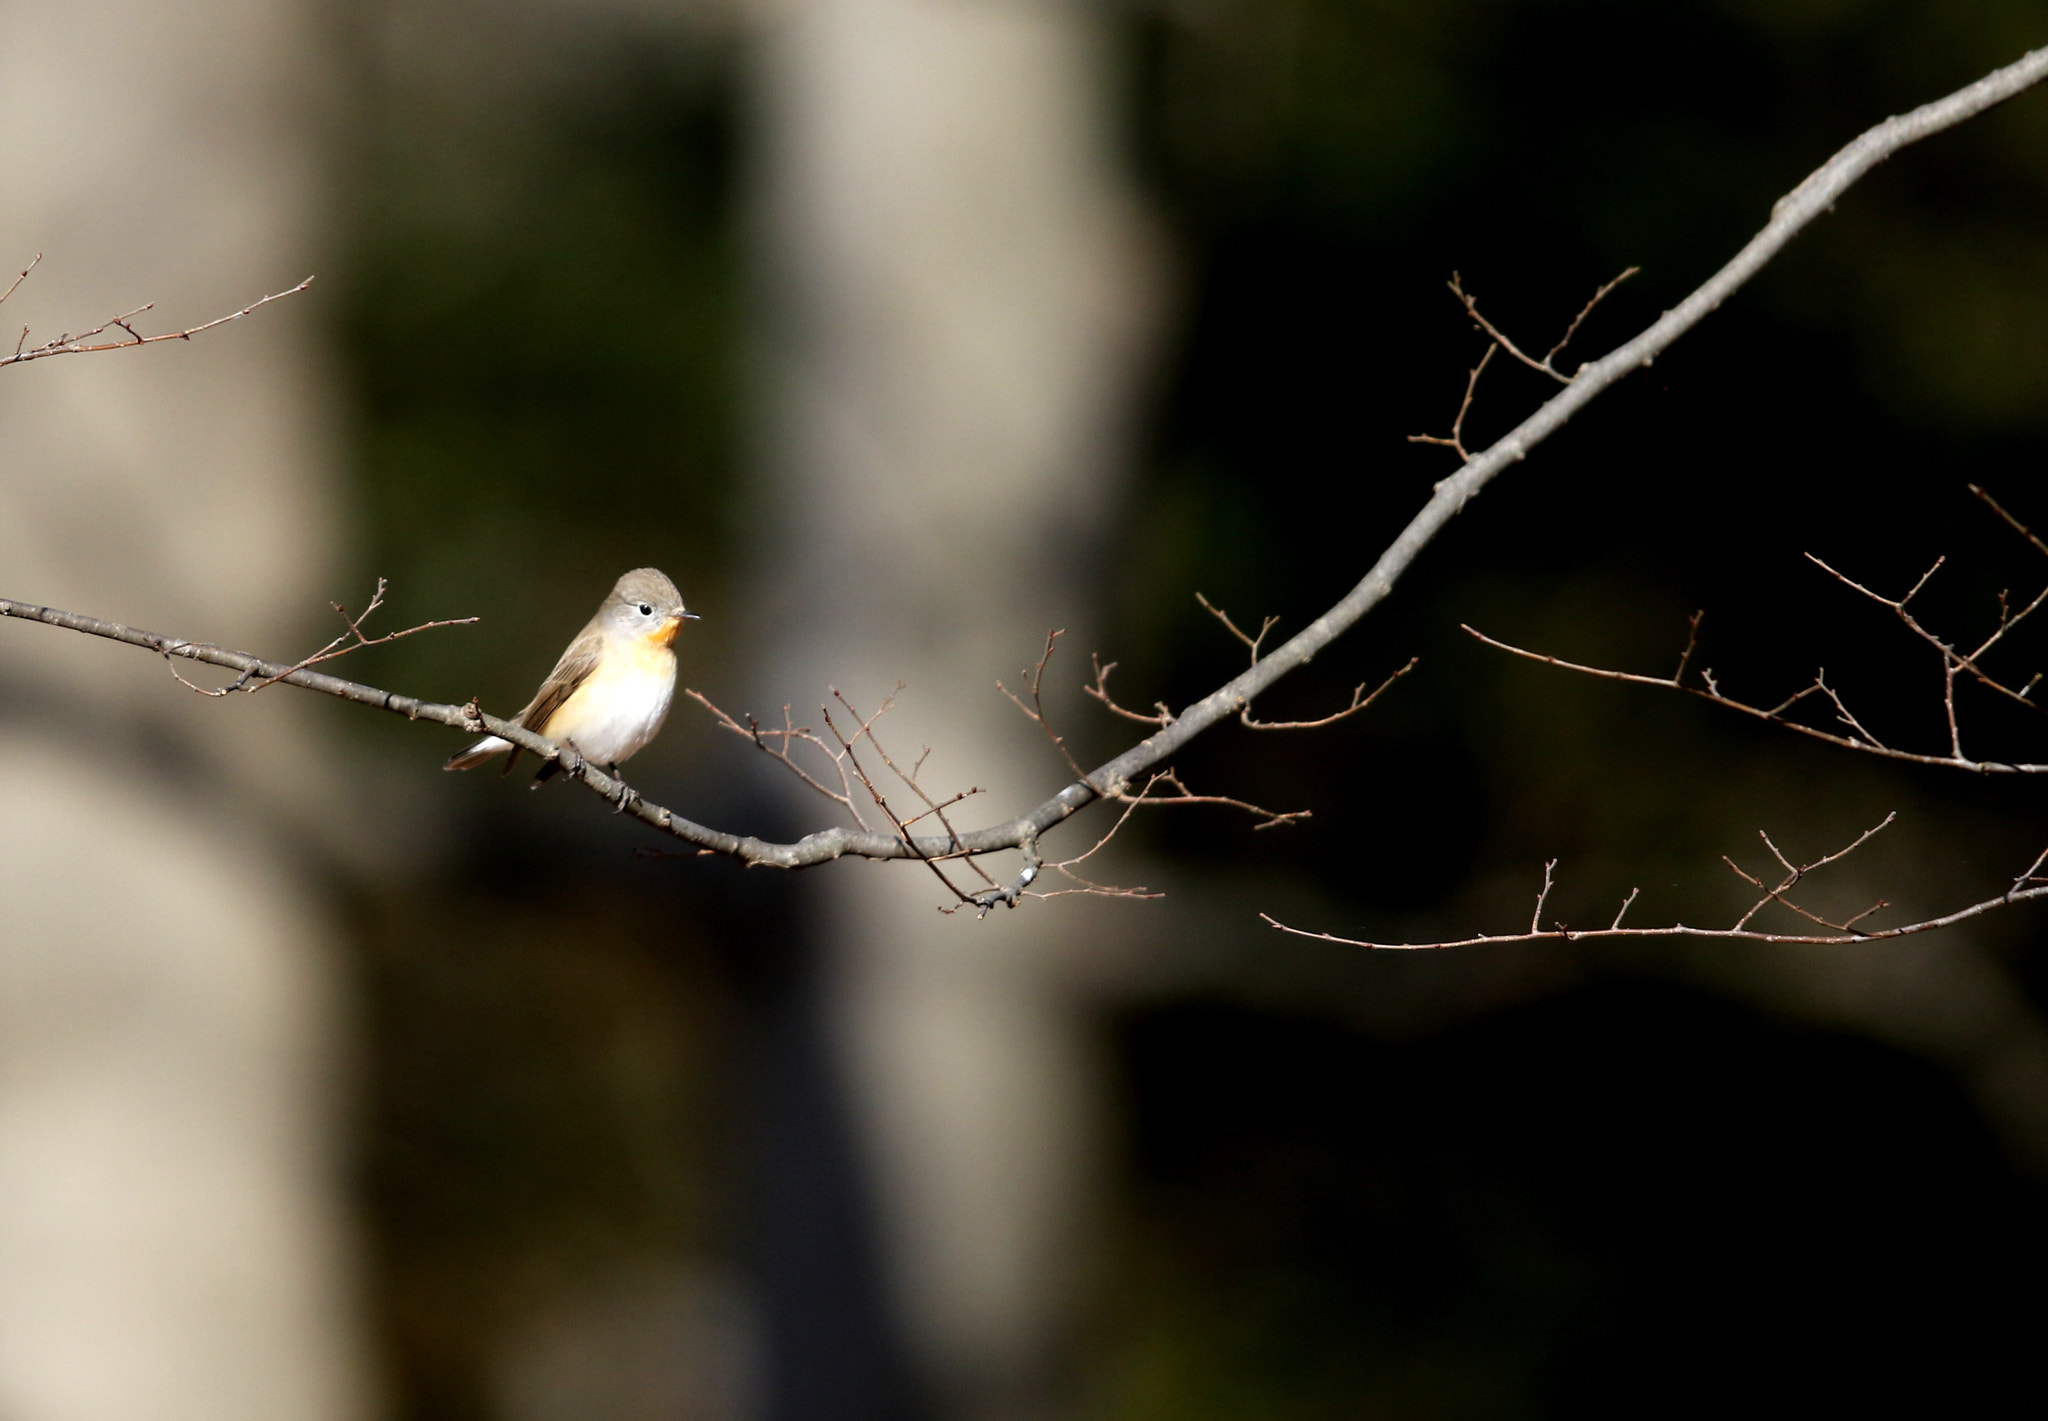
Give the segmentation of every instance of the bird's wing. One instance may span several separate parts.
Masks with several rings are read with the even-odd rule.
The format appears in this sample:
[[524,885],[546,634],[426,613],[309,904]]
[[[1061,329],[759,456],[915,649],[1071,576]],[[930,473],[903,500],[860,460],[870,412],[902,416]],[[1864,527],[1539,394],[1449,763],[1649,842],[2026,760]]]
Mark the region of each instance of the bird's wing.
[[541,734],[546,734],[546,726],[556,713],[597,668],[603,654],[603,635],[600,629],[587,628],[568,647],[531,703],[515,718],[520,725]]

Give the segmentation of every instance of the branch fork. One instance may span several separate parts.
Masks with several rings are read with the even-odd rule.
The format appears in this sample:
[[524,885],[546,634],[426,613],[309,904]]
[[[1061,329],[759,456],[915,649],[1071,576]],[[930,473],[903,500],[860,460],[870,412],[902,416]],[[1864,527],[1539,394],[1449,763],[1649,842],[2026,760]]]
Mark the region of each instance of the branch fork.
[[[1182,747],[1226,718],[1240,715],[1275,682],[1311,660],[1383,601],[1421,552],[1487,484],[1525,457],[1613,384],[1643,368],[1743,286],[1798,233],[1822,215],[1870,169],[1901,149],[1986,111],[2048,77],[2048,49],[2039,49],[1941,99],[1877,124],[1835,154],[1774,206],[1767,224],[1720,270],[1641,333],[1566,377],[1553,365],[1564,343],[1534,361],[1482,320],[1459,285],[1454,291],[1489,339],[1488,349],[1471,375],[1451,437],[1423,441],[1449,444],[1461,457],[1461,468],[1435,485],[1431,496],[1347,594],[1295,636],[1270,651],[1255,637],[1256,657],[1247,669],[1185,708],[1127,715],[1153,728],[1145,738],[1012,819],[974,831],[956,832],[928,798],[926,805],[948,830],[944,835],[913,835],[904,822],[892,822],[892,832],[841,826],[818,831],[792,843],[773,843],[702,826],[638,796],[625,800],[622,784],[579,759],[567,773],[657,830],[748,865],[798,868],[847,857],[936,860],[1036,848],[1045,834],[1115,787],[1127,815],[1137,802],[1158,802],[1157,785],[1178,786],[1167,766]],[[330,676],[307,662],[294,666],[25,602],[0,599],[0,615],[105,637],[171,657],[204,662],[273,684],[279,681],[474,734],[481,728],[533,753],[560,756],[563,748],[529,730],[468,707],[433,703]],[[1480,374],[1499,348],[1551,375],[1562,387],[1504,437],[1478,452],[1467,447],[1462,432]],[[26,334],[1,364],[191,338],[306,288],[304,282],[204,325],[152,336],[134,330],[131,311],[88,333],[29,349]],[[872,722],[857,719],[854,735],[836,737],[850,772],[857,741],[872,738]],[[1704,693],[1671,681],[1574,668],[1721,698],[1708,671]],[[765,750],[778,733],[725,717],[706,706]],[[2048,892],[2024,875],[2005,902]],[[1803,732],[1868,750],[1859,740],[1802,726]],[[785,759],[799,733],[787,720],[781,744]],[[118,326],[125,339],[95,344],[92,338]],[[1101,667],[1096,689],[1107,706],[1107,667]],[[1956,669],[1977,676],[1974,654]],[[1925,757],[1931,763],[1955,763],[1960,750],[1947,757]],[[1064,759],[1074,764],[1062,739],[1052,736]],[[1142,778],[1147,788],[1132,796],[1127,788]],[[2048,767],[2005,767],[2023,773]]]
[[[235,311],[188,328],[146,335],[136,330],[132,321],[153,309],[154,302],[146,303],[76,334],[67,333],[36,347],[27,346],[30,330],[25,324],[13,352],[0,356],[0,368],[63,355],[83,354],[142,347],[168,341],[189,341],[194,337],[243,318],[269,304],[303,292],[315,279],[309,276],[292,287],[264,296]],[[0,304],[12,296],[44,258],[40,252],[0,294]],[[127,338],[100,342],[96,339],[117,328]]]
[[[1859,925],[1891,905],[1883,900],[1846,919],[1830,919],[1792,900],[1790,895],[1812,872],[1844,860],[1896,820],[1895,811],[1840,849],[1807,863],[1794,863],[1763,830],[1759,836],[1784,872],[1774,885],[1723,856],[1729,868],[1759,894],[1730,928],[1710,928],[1681,924],[1652,927],[1623,927],[1622,919],[1640,891],[1630,890],[1610,926],[1604,929],[1572,929],[1561,923],[1547,929],[1542,926],[1542,912],[1554,882],[1555,859],[1548,861],[1528,930],[1495,934],[1479,933],[1460,939],[1419,942],[1379,941],[1293,927],[1263,912],[1260,916],[1269,926],[1291,936],[1375,950],[1426,951],[1533,943],[1679,937],[1720,941],[1741,941],[1788,945],[1846,946],[1886,941],[1950,927],[2012,904],[2048,896],[2048,880],[2040,876],[2048,856],[2046,849],[2005,893],[1948,913],[1886,928],[1867,928]],[[1809,931],[1769,932],[1750,926],[1759,912],[1776,904],[1811,926]]]

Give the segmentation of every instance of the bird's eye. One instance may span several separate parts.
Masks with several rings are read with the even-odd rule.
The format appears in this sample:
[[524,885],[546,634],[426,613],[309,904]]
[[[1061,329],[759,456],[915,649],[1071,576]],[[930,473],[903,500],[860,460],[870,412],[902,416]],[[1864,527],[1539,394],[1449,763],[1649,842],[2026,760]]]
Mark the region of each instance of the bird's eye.
[[653,609],[651,605],[644,603],[638,604],[638,610],[641,615],[646,616],[652,615]]

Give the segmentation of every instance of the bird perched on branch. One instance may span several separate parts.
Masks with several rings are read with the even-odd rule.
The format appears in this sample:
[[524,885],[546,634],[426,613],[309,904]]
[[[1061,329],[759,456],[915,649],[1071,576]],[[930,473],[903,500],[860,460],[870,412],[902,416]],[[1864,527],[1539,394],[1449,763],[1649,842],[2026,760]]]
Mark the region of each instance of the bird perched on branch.
[[[659,570],[643,567],[622,575],[589,623],[574,638],[531,702],[512,719],[512,723],[573,747],[585,759],[615,773],[618,765],[647,745],[662,725],[672,698],[677,664],[672,645],[683,622],[694,619],[671,580]],[[467,770],[509,750],[506,773],[519,756],[519,748],[492,734],[447,760],[445,770]],[[536,775],[536,786],[556,773],[560,764],[549,760]]]

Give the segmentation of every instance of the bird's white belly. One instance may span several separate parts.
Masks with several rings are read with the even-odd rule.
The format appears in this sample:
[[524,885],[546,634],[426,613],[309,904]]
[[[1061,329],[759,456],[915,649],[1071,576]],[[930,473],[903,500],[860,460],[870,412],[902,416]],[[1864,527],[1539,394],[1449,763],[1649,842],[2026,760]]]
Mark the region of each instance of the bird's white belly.
[[602,765],[618,765],[647,745],[662,726],[672,698],[675,672],[674,656],[664,648],[640,656],[613,652],[554,715],[544,732],[552,738],[571,741],[583,756]]

